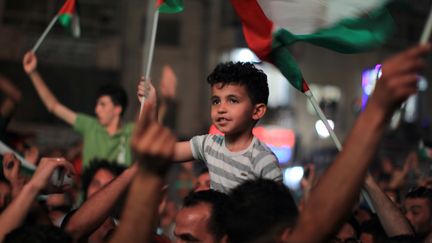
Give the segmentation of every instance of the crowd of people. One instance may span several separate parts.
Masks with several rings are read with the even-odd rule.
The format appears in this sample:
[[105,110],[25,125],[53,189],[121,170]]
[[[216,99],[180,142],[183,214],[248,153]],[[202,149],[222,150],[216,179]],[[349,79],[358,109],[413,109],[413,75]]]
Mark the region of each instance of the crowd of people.
[[[409,174],[419,174],[418,157],[414,152],[408,155],[402,169],[396,169],[391,161],[383,160],[379,170],[368,172],[393,112],[411,95],[417,92],[418,73],[425,67],[424,57],[432,50],[429,44],[414,47],[396,54],[383,62],[382,73],[364,111],[358,117],[340,152],[324,173],[316,173],[314,165],[305,165],[310,173],[302,179],[302,196],[299,201],[283,183],[282,172],[276,157],[270,149],[252,134],[252,129],[266,113],[269,93],[266,74],[250,63],[220,63],[207,78],[211,91],[211,121],[223,135],[207,134],[193,137],[188,141],[178,142],[172,130],[164,125],[160,113],[170,113],[170,101],[175,95],[175,77],[160,86],[162,99],[158,99],[156,90],[149,80],[140,80],[137,89],[138,101],[144,101],[140,117],[134,122],[125,123],[122,118],[128,103],[128,97],[122,88],[114,86],[103,86],[96,96],[95,117],[73,111],[61,103],[45,83],[37,68],[37,56],[30,51],[23,57],[23,67],[46,108],[82,135],[83,143],[73,155],[40,156],[34,146],[11,145],[18,154],[4,153],[0,181],[0,242],[11,242],[245,242],[432,242],[432,187],[428,178],[420,178],[412,189],[405,193],[405,180]],[[0,108],[0,131],[4,131],[15,105],[21,98],[19,90],[5,78],[0,78],[0,89],[6,98]],[[179,163],[186,163],[180,169],[178,181],[173,185],[167,183],[168,174]],[[189,161],[201,161],[206,166],[195,173],[193,181],[187,175],[192,171]],[[169,192],[172,187],[182,191],[180,205],[173,201]],[[33,172],[25,172],[19,155],[37,167]]]

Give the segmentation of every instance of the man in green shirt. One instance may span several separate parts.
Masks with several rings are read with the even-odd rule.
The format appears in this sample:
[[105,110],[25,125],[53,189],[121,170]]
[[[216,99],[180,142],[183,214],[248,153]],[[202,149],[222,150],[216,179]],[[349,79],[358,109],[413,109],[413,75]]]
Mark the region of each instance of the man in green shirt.
[[84,143],[83,150],[83,168],[86,168],[91,160],[95,158],[105,159],[127,165],[131,164],[132,160],[131,152],[129,143],[131,134],[133,129],[133,123],[122,124],[121,118],[126,109],[128,100],[126,92],[121,88],[113,86],[106,86],[101,88],[97,96],[97,102],[95,108],[96,117],[97,118],[73,111],[59,102],[47,86],[37,70],[37,59],[34,53],[28,51],[23,58],[23,68],[30,78],[38,94],[42,100],[47,110],[74,127],[74,129],[82,135]]

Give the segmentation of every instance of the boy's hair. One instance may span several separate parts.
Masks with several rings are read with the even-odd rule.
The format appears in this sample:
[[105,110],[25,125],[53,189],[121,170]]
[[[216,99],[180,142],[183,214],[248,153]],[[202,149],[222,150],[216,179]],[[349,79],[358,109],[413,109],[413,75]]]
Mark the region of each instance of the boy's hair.
[[253,104],[263,103],[267,105],[269,93],[266,74],[261,70],[256,68],[252,63],[246,62],[229,62],[225,63],[218,64],[211,74],[207,78],[207,82],[212,86],[219,83],[223,85],[231,84],[244,85],[251,100]]
[[122,108],[121,117],[124,114],[128,105],[128,97],[126,92],[122,87],[114,85],[109,84],[100,87],[97,93],[97,99],[98,99],[102,96],[106,95],[110,97],[114,105],[121,106]]

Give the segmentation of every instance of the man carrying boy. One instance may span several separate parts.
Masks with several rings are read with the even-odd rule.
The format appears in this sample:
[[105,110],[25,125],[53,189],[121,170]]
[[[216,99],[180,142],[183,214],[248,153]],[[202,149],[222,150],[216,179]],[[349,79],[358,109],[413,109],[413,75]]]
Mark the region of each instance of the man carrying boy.
[[95,158],[113,161],[128,165],[132,163],[132,157],[129,143],[133,128],[133,123],[122,124],[121,118],[125,112],[127,105],[127,94],[123,89],[113,86],[104,86],[99,91],[95,108],[96,118],[81,113],[77,113],[60,103],[47,86],[37,70],[37,59],[34,53],[28,51],[23,58],[23,68],[30,78],[44,104],[49,111],[67,123],[73,126],[76,131],[83,135],[84,144],[83,149],[83,168],[87,167],[90,160]]
[[[189,161],[193,159],[204,161],[209,169],[212,189],[226,193],[231,189],[247,180],[259,178],[265,178],[277,181],[283,181],[277,158],[265,144],[260,141],[251,133],[255,124],[265,115],[269,93],[266,74],[257,68],[251,63],[229,62],[218,65],[212,73],[206,78],[211,87],[211,121],[225,136],[207,134],[193,137],[190,141],[176,143],[174,161],[180,162]],[[141,97],[144,93],[144,85],[140,84],[137,95]]]

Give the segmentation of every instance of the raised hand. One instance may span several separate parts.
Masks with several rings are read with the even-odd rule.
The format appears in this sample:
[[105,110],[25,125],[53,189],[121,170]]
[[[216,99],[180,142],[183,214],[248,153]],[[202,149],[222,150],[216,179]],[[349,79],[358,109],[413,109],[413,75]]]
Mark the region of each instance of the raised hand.
[[372,94],[370,102],[374,102],[380,107],[389,112],[393,112],[396,108],[400,106],[402,102],[417,91],[418,72],[425,66],[423,56],[431,50],[431,45],[426,45],[416,46],[394,56],[383,63],[382,70],[382,76],[377,82],[374,93]]
[[160,82],[160,92],[163,98],[174,99],[176,95],[177,81],[176,75],[175,74],[173,70],[170,65],[166,65],[163,67],[162,76]]
[[[29,182],[36,190],[43,191],[47,193],[58,192],[62,190],[62,178],[66,175],[74,174],[74,169],[71,163],[67,161],[63,158],[42,158],[34,174]],[[53,174],[57,175],[58,178],[52,178]],[[57,172],[55,174],[56,168]],[[57,182],[60,181],[60,183]]]
[[147,80],[143,77],[140,78],[137,89],[137,96],[140,103],[141,103],[144,96],[145,100],[145,101],[155,105],[156,103],[157,96],[156,95],[156,91],[150,79]]
[[23,65],[24,71],[28,74],[30,74],[37,70],[37,58],[35,54],[32,52],[30,51],[26,53],[23,58]]

